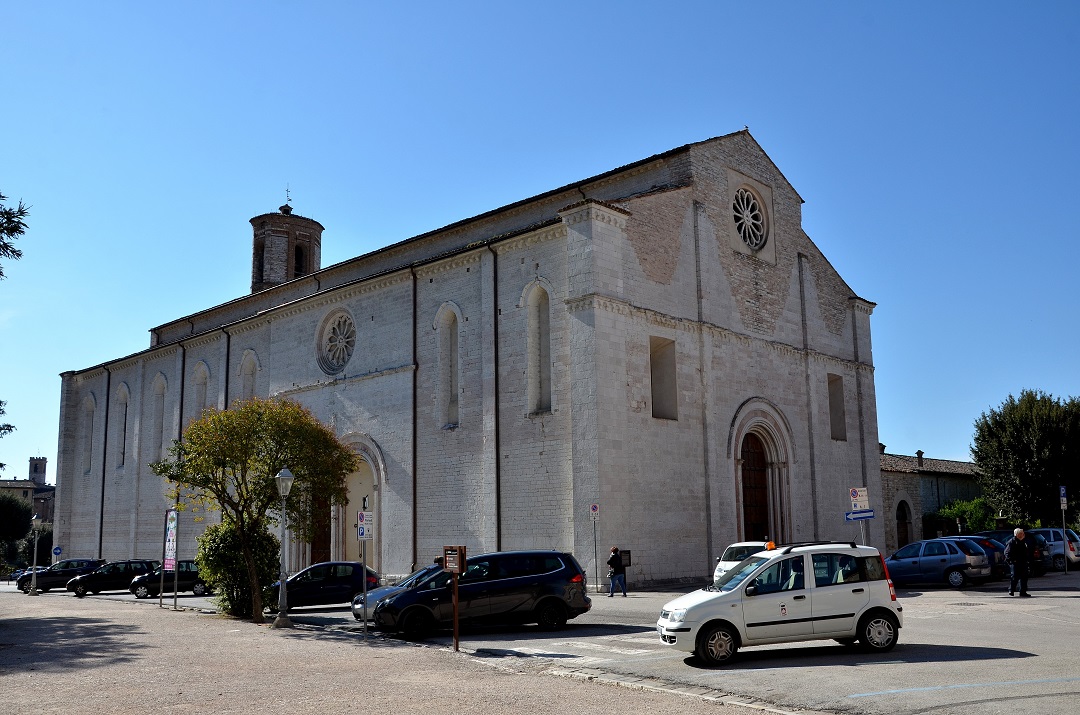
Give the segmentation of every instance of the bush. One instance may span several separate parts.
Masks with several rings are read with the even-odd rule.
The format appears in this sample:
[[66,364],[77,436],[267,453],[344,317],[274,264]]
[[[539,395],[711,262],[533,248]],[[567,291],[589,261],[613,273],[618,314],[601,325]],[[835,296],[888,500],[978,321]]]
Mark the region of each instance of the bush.
[[[209,588],[214,589],[217,606],[224,612],[237,617],[252,618],[252,596],[247,569],[243,556],[239,531],[231,522],[226,522],[210,526],[198,539],[198,549],[196,560],[201,575]],[[252,535],[252,548],[261,590],[277,580],[280,542],[271,532],[264,530]]]
[[956,500],[945,505],[935,515],[950,525],[950,531],[956,528],[957,518],[964,524],[964,532],[970,534],[996,528],[994,511],[984,497],[981,496],[969,501]]

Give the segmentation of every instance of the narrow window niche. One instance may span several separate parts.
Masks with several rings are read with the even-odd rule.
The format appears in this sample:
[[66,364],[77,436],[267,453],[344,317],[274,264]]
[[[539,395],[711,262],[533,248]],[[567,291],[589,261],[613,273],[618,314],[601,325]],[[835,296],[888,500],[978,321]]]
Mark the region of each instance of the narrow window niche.
[[843,377],[829,372],[828,377],[829,410],[830,416],[831,436],[833,440],[845,441],[847,437],[846,428],[845,393]]
[[650,366],[652,409],[652,417],[673,420],[678,420],[678,397],[675,342],[669,339],[650,336]]

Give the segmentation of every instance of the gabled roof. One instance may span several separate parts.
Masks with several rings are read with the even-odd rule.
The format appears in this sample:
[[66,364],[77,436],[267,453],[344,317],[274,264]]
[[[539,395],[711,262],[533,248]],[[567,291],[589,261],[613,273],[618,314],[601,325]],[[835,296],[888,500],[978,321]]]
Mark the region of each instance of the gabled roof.
[[934,459],[922,457],[882,453],[880,457],[881,471],[924,474],[944,474],[974,477],[977,473],[973,463],[962,461]]

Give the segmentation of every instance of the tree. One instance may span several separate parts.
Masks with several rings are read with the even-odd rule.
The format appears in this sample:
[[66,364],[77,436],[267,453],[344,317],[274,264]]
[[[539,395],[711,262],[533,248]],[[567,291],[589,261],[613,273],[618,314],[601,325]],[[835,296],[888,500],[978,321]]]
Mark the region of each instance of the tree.
[[31,531],[32,525],[32,506],[27,500],[5,492],[0,494],[0,545],[4,545],[0,553],[0,559],[6,559],[14,557],[12,545],[19,541]]
[[223,521],[235,528],[249,581],[253,622],[263,623],[262,586],[256,559],[256,543],[280,514],[280,501],[274,476],[285,467],[296,477],[287,505],[288,521],[298,538],[311,540],[319,511],[347,503],[347,475],[359,468],[359,457],[303,407],[288,400],[263,400],[256,398],[235,404],[228,411],[209,410],[189,426],[183,438],[172,445],[169,458],[151,465],[153,471],[175,485],[178,503],[221,509]]
[[[16,429],[13,425],[5,423],[0,423],[0,438],[2,438]],[[0,400],[0,417],[4,416],[6,413],[5,407],[7,402]],[[6,467],[6,464],[0,462],[0,472]]]
[[[20,200],[16,208],[6,206],[3,202],[8,199],[0,192],[0,258],[16,260],[21,258],[22,252],[14,246],[14,241],[25,232],[27,226],[24,220],[29,214],[29,210]],[[3,267],[0,263],[0,281],[4,278]]]
[[[14,247],[13,242],[25,232],[27,226],[24,220],[28,214],[28,208],[20,201],[16,208],[7,207],[3,202],[8,198],[0,192],[0,258],[16,260],[21,258],[22,252]],[[0,439],[16,429],[10,424],[0,424]],[[0,417],[5,414],[5,402],[0,401]],[[0,280],[4,279],[3,265],[0,263]],[[4,469],[6,465],[0,462],[0,470]]]
[[[251,617],[253,604],[250,582],[243,557],[239,531],[228,521],[209,526],[198,538],[198,551],[196,559],[200,575],[216,595],[217,605],[225,612],[238,617]],[[268,531],[255,532],[252,548],[260,584],[270,584],[277,576],[278,570],[279,540]]]
[[996,409],[983,414],[975,422],[974,444],[971,449],[980,484],[989,502],[1016,523],[1053,523],[1060,520],[1059,486],[1066,486],[1071,499],[1076,500],[1080,465],[1080,405],[1074,397],[1064,401],[1040,391],[1024,390],[1017,399],[1011,395]]

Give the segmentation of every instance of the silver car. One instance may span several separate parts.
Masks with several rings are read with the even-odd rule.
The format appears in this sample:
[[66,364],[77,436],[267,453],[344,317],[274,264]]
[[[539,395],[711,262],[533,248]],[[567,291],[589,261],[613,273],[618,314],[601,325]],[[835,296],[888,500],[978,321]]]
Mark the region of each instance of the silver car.
[[416,571],[395,584],[380,587],[369,591],[365,594],[358,594],[353,599],[351,609],[355,619],[359,621],[372,620],[372,614],[379,601],[405,590],[415,583],[436,571],[443,570],[439,564],[431,564]]

